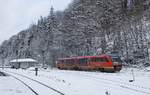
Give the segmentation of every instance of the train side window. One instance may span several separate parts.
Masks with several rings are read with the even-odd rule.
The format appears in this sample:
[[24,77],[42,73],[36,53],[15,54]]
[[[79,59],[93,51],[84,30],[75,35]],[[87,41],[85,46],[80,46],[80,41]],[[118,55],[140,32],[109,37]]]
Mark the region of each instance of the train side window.
[[64,60],[61,60],[60,63],[64,63]]
[[92,62],[96,62],[95,59],[96,58],[91,58],[90,62],[91,61]]
[[64,60],[65,65],[67,62],[67,60]]
[[83,59],[79,59],[79,63],[82,64],[83,63],[87,63],[88,61],[88,59],[86,58],[81,58]]
[[70,63],[68,59],[64,61],[66,62],[64,63],[69,64]]
[[93,58],[92,57],[91,62],[107,62],[110,61],[106,58]]
[[101,58],[93,58],[92,57],[91,62],[101,62],[102,61]]
[[69,59],[68,62],[68,64],[71,64],[72,63],[72,59]]
[[102,62],[103,59],[101,58],[95,58],[95,62]]
[[57,64],[59,64],[63,63],[63,60],[60,60],[56,61]]
[[70,61],[71,64],[74,64],[75,62],[74,58],[73,60],[72,58]]
[[75,62],[76,61],[72,59],[69,59],[65,60],[65,63],[68,64],[74,64]]
[[110,61],[106,58],[101,58],[101,61],[104,62],[108,62]]

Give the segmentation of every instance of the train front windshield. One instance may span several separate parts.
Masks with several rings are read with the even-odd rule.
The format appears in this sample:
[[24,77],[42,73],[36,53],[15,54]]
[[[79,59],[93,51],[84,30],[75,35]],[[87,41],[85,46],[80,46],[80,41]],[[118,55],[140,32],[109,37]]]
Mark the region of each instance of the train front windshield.
[[113,62],[121,62],[121,59],[118,57],[112,57]]
[[116,63],[120,63],[121,64],[122,63],[120,55],[118,52],[114,52],[108,55],[112,56],[111,57],[113,62]]

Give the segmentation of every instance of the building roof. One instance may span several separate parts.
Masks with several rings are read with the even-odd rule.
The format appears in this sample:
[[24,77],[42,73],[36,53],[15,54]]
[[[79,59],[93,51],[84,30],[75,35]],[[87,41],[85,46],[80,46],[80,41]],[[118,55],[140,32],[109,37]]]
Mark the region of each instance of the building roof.
[[15,59],[10,61],[11,63],[24,62],[37,62],[37,61],[31,58],[26,58],[22,59]]

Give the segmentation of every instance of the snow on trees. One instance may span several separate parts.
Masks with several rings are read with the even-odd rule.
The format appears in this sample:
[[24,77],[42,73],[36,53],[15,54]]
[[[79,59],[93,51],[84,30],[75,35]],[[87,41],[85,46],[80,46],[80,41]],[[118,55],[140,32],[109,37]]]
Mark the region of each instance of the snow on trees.
[[[149,60],[149,49],[148,45],[149,41],[149,30],[150,32],[149,25],[150,27],[149,20],[149,13],[150,9],[148,5],[150,4],[149,0],[73,0],[72,4],[69,5],[67,9],[61,12],[55,12],[53,6],[50,10],[50,14],[46,17],[41,17],[37,24],[33,24],[27,29],[20,32],[19,34],[12,37],[8,40],[3,43],[0,48],[0,51],[4,51],[6,56],[5,55],[5,59],[10,60],[16,58],[28,58],[28,57],[36,59],[44,66],[44,64],[51,65],[49,66],[54,66],[55,60],[60,57],[76,56],[83,55],[92,55],[111,52],[114,51],[118,51],[122,56],[125,61],[132,63],[128,60],[135,60],[137,61],[141,59],[145,60]],[[2,52],[0,55],[4,55]]]

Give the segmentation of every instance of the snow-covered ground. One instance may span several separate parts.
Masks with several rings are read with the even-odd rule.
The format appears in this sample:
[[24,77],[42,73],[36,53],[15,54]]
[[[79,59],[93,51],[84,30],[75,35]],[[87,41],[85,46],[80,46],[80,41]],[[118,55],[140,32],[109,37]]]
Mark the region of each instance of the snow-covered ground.
[[[49,95],[49,93],[52,92],[50,95],[59,95],[58,93],[54,94],[52,91],[45,90],[44,87],[40,86],[36,83],[32,82],[27,79],[13,73],[15,73],[20,74],[36,80],[43,83],[48,86],[53,88],[61,92],[66,95],[121,95],[150,95],[150,71],[146,70],[141,70],[133,68],[127,68],[129,69],[124,69],[120,72],[116,73],[110,73],[94,72],[76,71],[56,70],[42,70],[44,69],[39,70],[38,75],[39,76],[35,76],[35,71],[31,69],[26,70],[18,69],[19,70],[13,69],[6,69],[2,72],[6,72],[22,80],[27,84],[29,85],[39,93],[39,95]],[[22,84],[16,80],[9,76],[10,77],[0,77],[0,93],[5,93],[1,95],[33,95],[35,95],[33,93]],[[133,69],[135,77],[135,81],[134,82],[130,82],[128,81],[132,79],[132,74],[131,69]],[[20,92],[22,93],[20,94],[18,94],[18,90]],[[16,87],[12,86],[16,84]],[[29,91],[29,94],[25,93]],[[38,91],[36,90],[39,89]],[[41,93],[43,92],[44,94]]]
[[22,85],[22,83],[17,81],[17,80],[9,76],[4,77],[0,76],[0,95],[34,95],[32,93],[26,86]]

